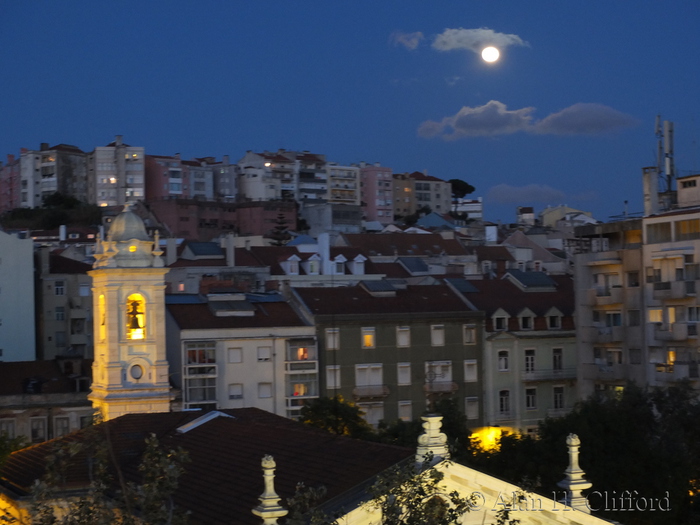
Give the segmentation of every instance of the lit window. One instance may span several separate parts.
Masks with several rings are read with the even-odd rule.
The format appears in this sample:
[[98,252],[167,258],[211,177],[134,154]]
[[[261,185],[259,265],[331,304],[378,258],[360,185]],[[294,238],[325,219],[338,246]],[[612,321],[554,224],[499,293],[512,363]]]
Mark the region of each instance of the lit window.
[[431,346],[444,346],[445,342],[445,334],[444,325],[431,325]]
[[90,285],[88,284],[80,284],[79,289],[79,295],[83,297],[87,297],[90,296]]
[[397,347],[410,347],[410,327],[406,326],[400,326],[396,328]]
[[372,327],[365,327],[361,329],[362,347],[365,348],[375,348],[375,329]]
[[498,352],[498,367],[499,371],[509,371],[509,358],[508,351],[503,350]]
[[335,350],[339,349],[339,328],[328,328],[325,330],[326,350]]
[[472,359],[470,360],[464,360],[464,382],[478,382],[478,364],[476,359]]
[[180,292],[184,292],[185,290],[185,284],[181,282],[179,283],[178,284],[178,291]]
[[138,294],[130,294],[127,299],[127,320],[126,335],[127,339],[136,340],[144,340],[146,335],[145,324],[145,301],[142,295]]
[[649,322],[652,323],[663,323],[663,310],[660,308],[656,308],[652,309],[649,309],[648,312]]

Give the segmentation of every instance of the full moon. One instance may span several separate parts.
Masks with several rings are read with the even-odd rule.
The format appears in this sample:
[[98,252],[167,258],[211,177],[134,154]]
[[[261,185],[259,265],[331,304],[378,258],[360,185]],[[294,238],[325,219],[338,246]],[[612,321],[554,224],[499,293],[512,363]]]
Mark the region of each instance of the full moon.
[[483,49],[481,55],[483,60],[487,62],[494,62],[499,59],[500,53],[498,49],[494,47],[490,46]]

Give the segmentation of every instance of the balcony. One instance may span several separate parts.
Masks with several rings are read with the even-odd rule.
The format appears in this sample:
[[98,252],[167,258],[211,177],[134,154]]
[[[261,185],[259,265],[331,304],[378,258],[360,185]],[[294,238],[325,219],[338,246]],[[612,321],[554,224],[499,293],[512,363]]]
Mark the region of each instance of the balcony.
[[622,326],[605,327],[595,326],[581,327],[581,335],[583,342],[593,344],[605,344],[624,341],[625,339],[626,327]]
[[552,409],[548,409],[547,412],[547,417],[554,418],[562,417],[568,414],[571,410],[570,408],[554,408]]
[[630,370],[629,365],[623,364],[615,364],[611,365],[603,364],[587,363],[581,365],[582,378],[585,380],[596,381],[622,381],[630,379]]
[[455,382],[447,381],[433,381],[435,382],[424,383],[424,391],[427,393],[453,393],[458,390],[458,386]]
[[87,317],[87,310],[83,308],[71,308],[70,311],[70,318],[73,319],[86,319]]
[[[689,332],[694,331],[689,329],[689,325],[686,323],[674,323],[670,325],[666,325],[661,323],[653,323],[653,333],[652,338],[658,341],[683,341],[688,339]],[[697,335],[697,327],[693,326],[693,327]]]
[[74,346],[87,345],[89,342],[87,334],[83,333],[77,333],[75,334],[70,334],[69,339],[69,345]]
[[652,368],[650,376],[654,378],[659,383],[673,383],[685,380],[698,381],[700,378],[698,362],[695,361],[685,362],[678,361],[674,363],[653,363],[649,365]]
[[576,368],[568,368],[566,369],[557,369],[559,370],[547,369],[535,370],[523,372],[521,377],[523,381],[530,382],[550,381],[569,380],[577,379],[577,372]]
[[364,400],[373,399],[384,398],[388,396],[390,392],[388,386],[384,385],[368,385],[364,386],[356,386],[353,390],[353,395],[356,400]]
[[661,281],[652,283],[653,287],[652,296],[654,300],[681,299],[691,295],[695,294],[695,281]]
[[285,362],[285,370],[288,372],[318,372],[318,361],[312,360],[299,360],[297,361],[289,361]]
[[621,304],[623,301],[623,288],[620,286],[613,286],[609,287],[598,287],[592,291],[595,293],[595,302],[592,304],[604,306],[605,305]]
[[497,413],[496,418],[497,421],[508,421],[513,419],[514,418],[514,414],[512,412],[508,411],[502,411]]

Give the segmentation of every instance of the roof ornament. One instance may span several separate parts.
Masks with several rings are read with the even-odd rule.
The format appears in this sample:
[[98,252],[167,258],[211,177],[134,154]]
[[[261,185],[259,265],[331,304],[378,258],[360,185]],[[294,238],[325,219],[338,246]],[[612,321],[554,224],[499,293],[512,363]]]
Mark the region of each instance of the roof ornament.
[[416,456],[416,464],[421,467],[429,457],[431,466],[443,460],[449,459],[450,455],[447,443],[447,437],[444,433],[440,432],[442,424],[442,416],[435,414],[430,414],[422,416],[424,432],[418,438],[418,444]]
[[560,488],[565,489],[566,493],[563,503],[575,509],[590,514],[590,509],[587,504],[587,499],[582,495],[582,491],[591,487],[592,483],[588,482],[584,477],[585,473],[580,467],[578,458],[579,454],[580,440],[576,434],[571,433],[567,436],[566,441],[568,447],[569,459],[569,465],[565,472],[565,478],[557,484]]
[[288,510],[279,505],[280,498],[276,493],[274,489],[274,472],[276,465],[275,461],[271,455],[265,455],[261,462],[263,470],[264,483],[265,487],[264,491],[259,498],[260,504],[252,510],[252,513],[263,519],[263,525],[277,525],[279,518],[287,515]]

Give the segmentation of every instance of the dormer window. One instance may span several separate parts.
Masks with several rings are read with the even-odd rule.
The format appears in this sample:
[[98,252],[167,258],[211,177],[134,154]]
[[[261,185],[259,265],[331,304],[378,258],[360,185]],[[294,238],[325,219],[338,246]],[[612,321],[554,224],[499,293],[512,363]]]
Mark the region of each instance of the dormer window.
[[530,316],[522,316],[520,319],[520,326],[521,330],[532,330],[533,326],[533,318]]
[[336,262],[335,264],[334,262],[335,270],[334,274],[344,274],[345,272],[345,266],[343,262]]
[[319,262],[315,260],[310,260],[312,261],[309,261],[308,269],[308,273],[312,275],[317,275],[319,272]]
[[500,316],[493,319],[494,323],[494,330],[501,331],[505,331],[507,328],[507,317],[504,317]]
[[552,315],[548,316],[548,328],[551,329],[560,329],[561,327],[561,317],[557,315]]
[[299,269],[298,262],[296,261],[288,261],[288,274],[293,275],[298,275],[299,273]]

